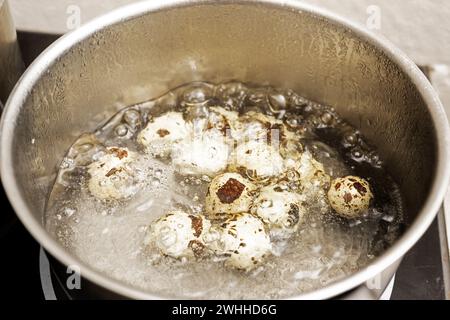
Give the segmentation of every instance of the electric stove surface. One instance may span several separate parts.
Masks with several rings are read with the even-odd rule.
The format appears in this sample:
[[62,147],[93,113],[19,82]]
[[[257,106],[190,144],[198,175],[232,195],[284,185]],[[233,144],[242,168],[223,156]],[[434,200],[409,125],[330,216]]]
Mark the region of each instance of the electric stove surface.
[[[0,274],[4,275],[2,281],[3,291],[8,293],[9,299],[29,299],[33,300],[56,299],[65,300],[79,297],[90,299],[95,298],[87,294],[83,296],[83,291],[73,294],[61,284],[61,280],[57,278],[52,270],[52,259],[47,256],[38,243],[34,240],[15,215],[6,196],[2,187],[0,187],[0,203],[2,210],[0,217],[0,251],[2,255],[2,263],[0,263]],[[389,288],[383,298],[388,299],[419,299],[436,300],[445,299],[445,288],[443,266],[441,255],[441,242],[437,217],[432,225],[415,247],[406,254],[399,268],[393,281],[393,287]],[[28,65],[49,45],[59,36],[53,35],[19,32],[18,37],[24,61]],[[425,67],[424,72],[428,72]]]

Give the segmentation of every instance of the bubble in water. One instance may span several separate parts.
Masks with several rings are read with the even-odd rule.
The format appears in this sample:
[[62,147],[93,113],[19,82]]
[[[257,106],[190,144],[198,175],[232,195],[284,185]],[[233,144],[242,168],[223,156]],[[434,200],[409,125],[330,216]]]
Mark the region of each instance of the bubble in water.
[[290,100],[290,104],[297,108],[300,107],[308,107],[309,103],[304,97],[302,97],[295,93],[293,93],[289,96]]
[[78,150],[82,153],[84,153],[89,151],[95,146],[91,143],[85,143],[83,144],[82,144],[78,146]]
[[260,92],[256,92],[246,95],[246,103],[250,105],[259,106],[261,106],[265,104],[268,98],[266,92],[264,91]]
[[297,119],[293,118],[288,118],[286,124],[287,122],[287,124],[290,128],[295,129],[299,126],[299,123]]
[[70,158],[65,157],[61,163],[60,168],[63,169],[67,169],[73,167],[74,163],[74,160]]
[[350,227],[354,227],[361,224],[363,222],[359,219],[354,220],[350,221],[349,225]]
[[358,136],[356,132],[348,132],[344,137],[344,143],[350,146],[355,146],[358,141]]
[[278,111],[283,110],[286,108],[287,104],[286,98],[283,94],[279,93],[272,93],[268,95],[268,99],[271,109],[272,113],[274,111]]
[[103,150],[100,151],[96,153],[92,156],[93,160],[93,161],[97,161],[102,158],[102,157],[106,155],[106,152]]
[[362,158],[363,157],[363,153],[361,149],[357,147],[353,149],[351,153],[353,158],[353,159],[358,160]]
[[188,103],[189,104],[197,104],[205,102],[207,98],[207,96],[204,89],[202,88],[192,88],[194,89],[189,89],[184,93],[183,98],[184,102]]
[[333,116],[328,112],[326,112],[322,114],[321,117],[322,122],[327,125],[331,123],[333,119]]
[[208,183],[211,182],[211,178],[209,176],[205,175],[203,175],[202,178],[203,181]]
[[239,82],[228,82],[230,83],[221,84],[216,87],[216,98],[223,102],[223,104],[229,107],[234,108],[240,108],[242,102],[249,93],[245,89],[244,85]]
[[117,136],[122,137],[126,136],[128,132],[128,127],[127,129],[126,125],[121,124],[119,125],[115,128],[115,133]]
[[125,112],[123,118],[125,122],[133,128],[136,127],[140,119],[140,115],[139,111],[131,109]]
[[76,211],[75,209],[69,208],[65,208],[64,213],[66,217],[71,217]]
[[385,214],[387,215],[383,215],[382,217],[382,221],[383,220],[390,223],[394,221],[394,219],[395,219],[393,215]]

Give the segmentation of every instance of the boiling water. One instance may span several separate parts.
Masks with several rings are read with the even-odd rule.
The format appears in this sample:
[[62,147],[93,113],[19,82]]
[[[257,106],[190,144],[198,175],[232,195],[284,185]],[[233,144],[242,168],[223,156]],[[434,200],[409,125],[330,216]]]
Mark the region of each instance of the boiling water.
[[[268,87],[247,86],[237,81],[218,85],[195,83],[179,87],[154,100],[123,109],[95,132],[82,135],[72,146],[63,160],[47,204],[46,226],[66,248],[90,266],[124,282],[158,295],[185,298],[283,298],[318,288],[352,273],[367,265],[399,236],[402,223],[402,201],[396,185],[383,168],[383,163],[375,151],[364,141],[360,133],[344,121],[332,108],[309,101],[289,90],[278,90]],[[252,110],[263,112],[283,120],[290,130],[298,132],[302,145],[312,153],[332,178],[352,174],[364,177],[370,181],[375,199],[368,213],[359,219],[350,221],[335,217],[325,201],[313,201],[307,204],[309,213],[307,220],[290,240],[275,242],[273,255],[261,267],[246,273],[225,268],[220,257],[210,257],[199,260],[178,260],[163,256],[143,244],[148,225],[171,209],[181,207],[193,213],[200,213],[210,178],[206,176],[181,176],[174,171],[169,160],[158,159],[144,153],[136,142],[136,135],[146,124],[149,118],[158,116],[169,110],[185,112],[185,118],[196,116],[185,111],[194,105],[197,111],[212,105],[243,113]],[[126,201],[100,201],[93,198],[87,188],[87,166],[100,156],[108,146],[126,147],[139,154],[139,158],[133,165],[133,169],[146,183],[136,196]]]

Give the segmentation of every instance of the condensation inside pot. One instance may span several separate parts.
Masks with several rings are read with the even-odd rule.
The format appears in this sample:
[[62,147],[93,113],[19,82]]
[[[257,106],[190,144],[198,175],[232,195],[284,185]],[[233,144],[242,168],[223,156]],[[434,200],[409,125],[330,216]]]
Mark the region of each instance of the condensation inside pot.
[[[234,82],[215,85],[197,82],[178,87],[156,99],[123,109],[95,132],[83,134],[70,148],[62,162],[54,185],[48,200],[45,221],[47,229],[72,253],[94,268],[126,283],[162,296],[200,299],[205,298],[282,298],[313,290],[349,275],[367,265],[390,245],[400,235],[402,227],[402,201],[397,185],[384,169],[382,161],[374,148],[367,143],[362,135],[337,114],[333,108],[310,101],[291,91]],[[325,171],[333,178],[352,174],[367,177],[372,187],[375,199],[365,215],[357,219],[348,220],[334,216],[329,206],[322,201],[309,201],[306,205],[309,214],[296,233],[289,240],[274,242],[274,253],[265,263],[251,271],[245,272],[225,268],[219,256],[202,259],[174,259],[166,257],[143,244],[150,223],[172,209],[181,207],[192,213],[202,213],[205,194],[212,177],[205,175],[181,175],[176,173],[169,158],[158,158],[145,153],[135,139],[149,120],[170,111],[183,112],[186,118],[197,116],[185,111],[194,105],[199,110],[206,110],[213,105],[244,113],[252,110],[277,117],[291,130],[298,133],[300,145],[324,165]],[[144,187],[130,199],[117,201],[100,201],[91,196],[86,186],[89,179],[87,167],[102,154],[107,146],[125,147],[139,155],[139,159],[133,164],[133,169],[145,182]]]

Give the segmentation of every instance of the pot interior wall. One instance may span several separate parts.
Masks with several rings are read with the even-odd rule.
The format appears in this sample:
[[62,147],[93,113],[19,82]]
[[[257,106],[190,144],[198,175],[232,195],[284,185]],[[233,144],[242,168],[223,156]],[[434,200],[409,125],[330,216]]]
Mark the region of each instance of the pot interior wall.
[[436,160],[435,132],[426,105],[412,83],[396,65],[377,48],[361,39],[351,31],[309,13],[277,8],[270,5],[235,4],[200,5],[152,12],[106,28],[87,38],[70,49],[45,72],[30,92],[17,120],[14,141],[14,171],[31,208],[38,219],[42,218],[44,203],[56,170],[67,148],[80,133],[93,129],[100,121],[104,121],[119,108],[156,96],[177,85],[195,80],[218,82],[234,79],[291,88],[311,99],[331,105],[363,133],[378,148],[390,171],[400,185],[406,200],[406,217],[410,222],[422,206],[434,175]]

